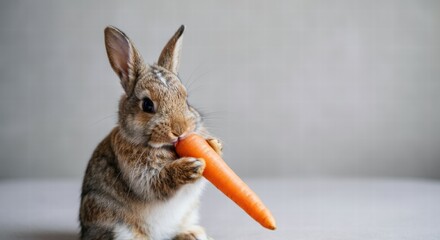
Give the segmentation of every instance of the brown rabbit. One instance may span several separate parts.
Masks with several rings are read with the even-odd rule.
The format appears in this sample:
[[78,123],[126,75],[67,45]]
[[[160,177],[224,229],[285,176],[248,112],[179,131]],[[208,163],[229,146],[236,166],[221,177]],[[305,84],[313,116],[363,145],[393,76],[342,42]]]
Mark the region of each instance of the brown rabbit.
[[221,154],[221,143],[212,137],[203,126],[201,115],[187,103],[187,93],[177,74],[184,26],[181,26],[163,49],[157,63],[153,65],[145,65],[140,55],[129,38],[121,31],[114,27],[106,27],[105,32],[105,43],[108,56],[112,67],[119,77],[125,93],[120,99],[118,124],[98,146],[90,159],[85,175],[82,188],[80,212],[81,239],[147,239],[151,240],[174,239],[208,239],[204,229],[197,225],[198,217],[198,202],[205,182],[201,177],[205,166],[203,160],[192,158],[178,158],[173,144],[180,138],[191,132],[195,132],[205,137],[213,148]]

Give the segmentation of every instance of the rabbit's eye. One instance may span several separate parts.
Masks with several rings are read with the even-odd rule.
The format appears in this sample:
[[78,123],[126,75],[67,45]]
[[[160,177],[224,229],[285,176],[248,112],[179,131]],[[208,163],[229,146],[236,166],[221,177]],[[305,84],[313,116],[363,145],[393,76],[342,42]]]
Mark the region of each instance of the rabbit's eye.
[[153,113],[155,112],[154,105],[154,104],[151,99],[147,98],[144,98],[143,101],[142,106],[142,110],[145,112],[149,113]]

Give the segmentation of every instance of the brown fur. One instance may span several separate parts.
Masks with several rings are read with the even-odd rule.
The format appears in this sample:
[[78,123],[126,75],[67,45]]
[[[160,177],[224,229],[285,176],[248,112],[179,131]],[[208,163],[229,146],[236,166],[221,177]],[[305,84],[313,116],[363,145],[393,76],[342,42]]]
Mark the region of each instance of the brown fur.
[[[107,51],[111,65],[119,77],[126,93],[120,98],[118,124],[104,140],[96,148],[88,164],[83,181],[80,211],[81,239],[113,239],[116,224],[122,224],[127,227],[136,239],[151,239],[150,232],[154,230],[145,223],[145,210],[156,202],[169,201],[183,186],[199,181],[205,165],[203,159],[179,158],[172,143],[189,132],[196,132],[206,137],[217,152],[221,153],[221,145],[219,141],[211,137],[204,127],[199,113],[187,103],[187,92],[177,76],[178,58],[183,27],[178,30],[165,47],[161,54],[158,65],[149,66],[144,65],[139,53],[126,35],[116,28],[108,27],[105,31]],[[188,214],[181,219],[182,231],[176,235],[174,239],[192,239],[204,233],[203,228],[196,226],[184,229],[186,222],[198,205],[197,200],[188,210]],[[142,100],[148,96],[155,104],[157,113],[147,113],[142,110]]]

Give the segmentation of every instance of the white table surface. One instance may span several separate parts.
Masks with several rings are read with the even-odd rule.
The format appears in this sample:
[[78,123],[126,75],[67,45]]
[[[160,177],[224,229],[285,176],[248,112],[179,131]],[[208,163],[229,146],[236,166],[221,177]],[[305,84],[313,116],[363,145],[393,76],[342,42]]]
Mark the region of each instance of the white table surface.
[[[355,240],[360,239],[419,240],[440,240],[440,181],[407,179],[325,179],[317,180],[295,179],[247,179],[246,181],[271,210],[277,220],[278,230],[272,231],[262,228],[233,203],[212,186],[208,186],[202,199],[201,222],[211,236],[216,239],[247,239],[251,240],[264,239],[296,239]],[[79,231],[77,218],[81,180],[54,180],[48,181],[36,180],[0,181],[0,239],[13,239],[66,240],[76,239]]]

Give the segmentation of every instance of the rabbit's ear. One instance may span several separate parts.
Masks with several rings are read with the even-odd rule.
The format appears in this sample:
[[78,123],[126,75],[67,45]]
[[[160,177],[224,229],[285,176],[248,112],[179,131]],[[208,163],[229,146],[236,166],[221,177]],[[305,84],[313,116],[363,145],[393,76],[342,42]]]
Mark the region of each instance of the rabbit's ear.
[[179,60],[183,38],[183,33],[185,28],[183,24],[168,42],[164,48],[161,53],[158,61],[158,65],[163,67],[176,74],[177,74],[179,64]]
[[120,30],[113,26],[109,26],[104,30],[105,36],[105,44],[108,57],[111,65],[113,69],[119,77],[122,85],[127,95],[130,95],[134,87],[134,84],[136,79],[137,73],[142,64],[142,60],[139,54],[133,45],[128,37]]

